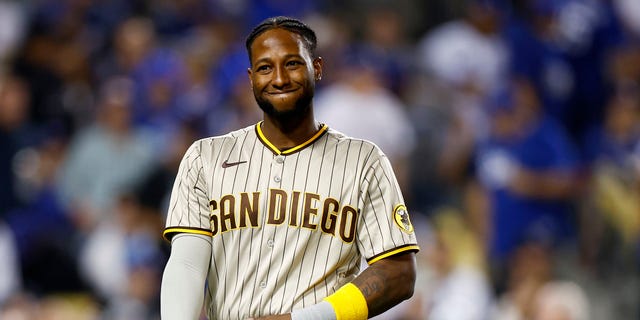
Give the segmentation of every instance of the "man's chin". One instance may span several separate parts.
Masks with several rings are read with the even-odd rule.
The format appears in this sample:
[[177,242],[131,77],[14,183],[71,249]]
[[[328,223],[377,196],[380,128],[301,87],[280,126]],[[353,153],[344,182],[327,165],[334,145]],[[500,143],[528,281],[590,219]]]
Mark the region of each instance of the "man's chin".
[[277,108],[270,102],[260,101],[258,104],[262,111],[267,115],[271,117],[283,119],[290,118],[294,118],[302,115],[306,113],[309,107],[308,105],[295,105],[281,106]]
[[272,117],[281,119],[292,118],[300,115],[304,113],[303,110],[299,110],[294,108],[292,109],[272,109],[268,111],[265,111],[266,114]]

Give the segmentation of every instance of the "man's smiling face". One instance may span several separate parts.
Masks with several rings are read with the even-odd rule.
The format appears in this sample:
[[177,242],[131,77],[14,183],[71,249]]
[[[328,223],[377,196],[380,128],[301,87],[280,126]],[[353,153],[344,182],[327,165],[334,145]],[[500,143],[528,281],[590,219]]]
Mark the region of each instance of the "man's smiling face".
[[314,60],[300,35],[282,28],[268,30],[256,37],[251,46],[251,67],[248,71],[254,95],[259,106],[267,115],[278,117],[303,114],[310,108],[315,88],[315,80],[319,78],[321,73],[321,62],[319,58]]

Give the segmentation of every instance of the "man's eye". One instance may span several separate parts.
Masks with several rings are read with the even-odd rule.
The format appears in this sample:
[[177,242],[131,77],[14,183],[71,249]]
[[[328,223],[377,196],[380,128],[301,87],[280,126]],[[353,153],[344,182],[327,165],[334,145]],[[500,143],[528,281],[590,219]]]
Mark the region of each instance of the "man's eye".
[[298,66],[303,64],[299,61],[289,61],[288,63],[287,61],[287,66]]
[[265,72],[270,70],[270,66],[266,65],[261,65],[263,66],[258,66],[256,70],[260,72]]

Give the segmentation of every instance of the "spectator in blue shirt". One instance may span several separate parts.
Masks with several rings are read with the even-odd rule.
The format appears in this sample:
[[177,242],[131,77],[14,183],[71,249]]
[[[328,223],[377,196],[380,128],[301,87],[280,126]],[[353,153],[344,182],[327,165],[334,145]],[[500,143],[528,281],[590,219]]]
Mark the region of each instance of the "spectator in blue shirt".
[[576,176],[578,163],[574,148],[563,128],[556,120],[542,113],[537,94],[530,82],[518,78],[491,96],[487,107],[491,117],[491,133],[487,139],[478,144],[475,159],[476,175],[487,194],[491,209],[487,215],[490,227],[489,254],[499,264],[505,261],[516,248],[526,241],[540,241],[545,245],[559,245],[567,242],[575,232],[571,202],[578,185]]

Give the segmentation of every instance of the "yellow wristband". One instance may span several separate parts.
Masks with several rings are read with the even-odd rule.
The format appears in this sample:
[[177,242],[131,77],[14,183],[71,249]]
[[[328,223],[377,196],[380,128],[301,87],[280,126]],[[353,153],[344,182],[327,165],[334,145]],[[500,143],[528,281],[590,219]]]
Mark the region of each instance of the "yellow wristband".
[[335,311],[337,320],[366,320],[368,317],[368,308],[366,300],[364,296],[357,286],[351,283],[347,283],[333,294],[325,298],[324,300],[330,303]]

